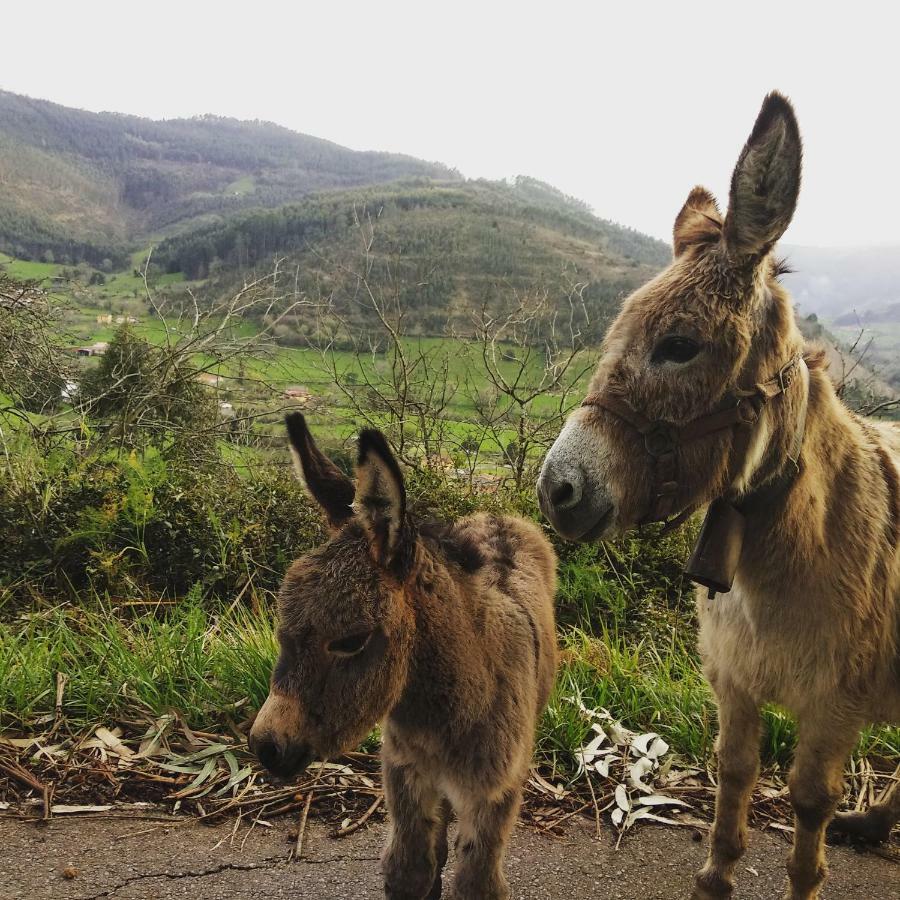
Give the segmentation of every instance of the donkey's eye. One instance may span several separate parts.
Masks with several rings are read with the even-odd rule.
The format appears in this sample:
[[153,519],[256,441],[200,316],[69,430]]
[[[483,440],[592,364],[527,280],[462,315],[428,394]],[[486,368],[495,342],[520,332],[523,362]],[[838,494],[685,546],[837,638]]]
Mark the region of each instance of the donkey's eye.
[[671,362],[678,363],[686,363],[695,357],[699,352],[701,348],[700,344],[692,339],[678,336],[670,336],[662,339],[654,348],[651,359],[655,363]]
[[330,641],[327,646],[328,652],[340,656],[352,656],[361,652],[367,645],[371,637],[373,632],[367,632],[355,633]]

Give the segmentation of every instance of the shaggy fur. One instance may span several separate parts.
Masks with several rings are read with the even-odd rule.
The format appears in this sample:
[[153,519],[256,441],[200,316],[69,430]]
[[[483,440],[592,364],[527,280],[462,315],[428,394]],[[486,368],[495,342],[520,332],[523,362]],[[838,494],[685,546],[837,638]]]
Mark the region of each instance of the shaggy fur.
[[[680,509],[728,493],[738,498],[778,477],[786,462],[806,393],[808,410],[799,477],[777,501],[748,512],[746,537],[733,591],[709,601],[704,590],[698,596],[701,652],[720,707],[719,788],[709,859],[696,880],[696,900],[718,900],[731,894],[736,863],[745,849],[747,808],[759,767],[760,706],[767,701],[782,704],[799,719],[799,740],[789,781],[796,818],[795,844],[788,862],[788,898],[816,899],[825,876],[824,833],[842,795],[842,769],[863,725],[900,719],[900,556],[898,552],[900,431],[856,417],[841,404],[823,367],[821,354],[804,347],[787,293],[776,280],[781,266],[769,253],[792,217],[799,190],[801,153],[799,132],[791,105],[776,93],[767,98],[733,176],[728,214],[723,219],[707,191],[695,188],[675,222],[675,259],[664,272],[629,298],[609,331],[590,392],[615,386],[645,417],[683,424],[709,412],[729,389],[750,388],[772,376],[799,351],[805,353],[806,371],[762,413],[743,472],[731,473],[732,432],[722,432],[679,448]],[[603,410],[582,407],[571,418],[546,459],[539,486],[543,507],[561,534],[586,540],[633,526],[649,503],[653,464],[634,431]],[[900,793],[866,813],[839,817],[839,825],[871,839],[885,839],[900,816]],[[652,362],[652,350],[665,335],[690,336],[701,348],[688,362]]]
[[441,871],[447,856],[447,826],[451,808],[459,821],[458,858],[453,889],[457,898],[493,900],[509,897],[502,863],[531,758],[536,721],[552,689],[557,657],[553,607],[556,560],[550,544],[534,524],[508,516],[474,515],[445,526],[430,523],[420,527],[407,509],[402,475],[381,434],[369,430],[361,435],[356,487],[325,460],[312,441],[301,416],[294,415],[288,427],[309,490],[326,511],[333,530],[330,542],[292,564],[279,593],[279,654],[268,697],[253,726],[250,743],[267,768],[284,775],[358,745],[378,721],[383,722],[383,773],[392,831],[383,859],[386,897],[413,900],[441,897]]

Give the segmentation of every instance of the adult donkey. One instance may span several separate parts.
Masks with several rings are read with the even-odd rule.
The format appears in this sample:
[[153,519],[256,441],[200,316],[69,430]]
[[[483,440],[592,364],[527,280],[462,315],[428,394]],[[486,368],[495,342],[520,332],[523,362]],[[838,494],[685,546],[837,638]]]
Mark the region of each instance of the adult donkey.
[[[793,108],[776,92],[767,97],[733,174],[727,214],[723,217],[709,191],[695,187],[675,221],[673,263],[628,299],[606,336],[603,355],[583,405],[571,416],[544,463],[538,486],[542,508],[561,536],[587,542],[645,522],[676,518],[702,504],[711,504],[688,574],[711,590],[698,593],[701,651],[719,706],[719,787],[708,861],[696,877],[695,899],[729,897],[736,863],[745,849],[747,809],[759,766],[760,706],[769,700],[786,706],[799,720],[799,738],[789,782],[797,827],[788,865],[790,899],[816,898],[825,876],[824,833],[842,795],[842,769],[861,729],[867,722],[900,720],[900,555],[897,550],[900,527],[900,433],[848,412],[837,397],[818,354],[804,347],[772,250],[792,219],[800,187],[801,141]],[[845,816],[842,825],[872,839],[885,838],[900,815],[900,793],[863,815]]]

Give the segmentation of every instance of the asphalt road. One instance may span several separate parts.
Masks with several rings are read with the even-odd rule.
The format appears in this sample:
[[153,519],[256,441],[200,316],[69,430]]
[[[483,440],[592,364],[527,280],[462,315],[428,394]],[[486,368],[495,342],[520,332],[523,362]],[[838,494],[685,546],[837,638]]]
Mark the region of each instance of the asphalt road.
[[[213,827],[190,822],[175,827],[129,818],[56,819],[45,826],[0,816],[0,897],[4,900],[101,900],[143,900],[187,897],[197,900],[300,898],[362,900],[382,898],[378,860],[386,826],[378,823],[342,840],[332,839],[324,825],[309,823],[302,860],[288,863],[290,820],[277,822],[270,828],[241,826],[235,831],[233,822]],[[610,831],[598,842],[588,824],[577,823],[562,837],[547,837],[525,827],[517,828],[507,861],[513,897],[523,900],[671,900],[690,897],[691,875],[704,858],[706,839],[689,829],[646,826],[629,835],[617,851]],[[898,900],[900,896],[900,864],[873,853],[861,853],[843,846],[828,848],[832,875],[822,897],[826,900]],[[741,862],[735,900],[769,900],[782,897],[787,840],[779,834],[753,833],[750,854]]]

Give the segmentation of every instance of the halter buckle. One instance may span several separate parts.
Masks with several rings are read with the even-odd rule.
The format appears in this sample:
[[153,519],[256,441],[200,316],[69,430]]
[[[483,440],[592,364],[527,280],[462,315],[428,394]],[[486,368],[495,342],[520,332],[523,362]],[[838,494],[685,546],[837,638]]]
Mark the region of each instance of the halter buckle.
[[644,434],[645,447],[649,455],[655,458],[662,456],[675,450],[676,444],[675,436],[671,428],[663,422],[655,422]]
[[792,384],[797,372],[798,357],[794,357],[781,368],[777,375],[778,384],[782,393],[786,391],[788,387]]

